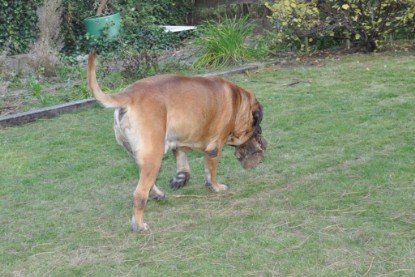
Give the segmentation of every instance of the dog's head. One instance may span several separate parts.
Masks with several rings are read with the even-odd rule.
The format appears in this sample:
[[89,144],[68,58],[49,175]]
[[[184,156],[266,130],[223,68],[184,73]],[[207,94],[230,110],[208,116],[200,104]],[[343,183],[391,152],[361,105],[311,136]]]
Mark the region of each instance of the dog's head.
[[262,130],[260,124],[262,120],[263,114],[263,110],[262,106],[258,102],[257,108],[252,114],[252,124],[253,132],[250,138],[244,143],[238,146],[236,146],[235,153],[236,158],[238,159],[244,169],[251,169],[255,167],[264,159],[264,155],[268,144],[262,135]]

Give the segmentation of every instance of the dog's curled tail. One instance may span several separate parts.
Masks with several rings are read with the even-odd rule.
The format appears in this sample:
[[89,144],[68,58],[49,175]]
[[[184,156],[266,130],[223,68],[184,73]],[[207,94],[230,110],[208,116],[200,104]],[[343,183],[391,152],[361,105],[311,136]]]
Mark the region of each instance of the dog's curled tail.
[[123,107],[127,106],[130,101],[128,95],[121,93],[110,95],[103,92],[100,87],[97,81],[96,74],[96,52],[93,48],[89,54],[88,60],[87,77],[88,85],[93,94],[96,99],[106,107],[111,108],[116,108]]

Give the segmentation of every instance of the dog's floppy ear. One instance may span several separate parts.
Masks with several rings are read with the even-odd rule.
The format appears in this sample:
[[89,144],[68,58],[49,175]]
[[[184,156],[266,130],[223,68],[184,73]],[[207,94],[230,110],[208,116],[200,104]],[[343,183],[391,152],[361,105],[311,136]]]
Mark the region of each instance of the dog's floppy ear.
[[253,117],[253,126],[255,134],[261,134],[262,132],[260,125],[261,122],[263,117],[263,109],[262,105],[258,104],[258,108],[252,113]]

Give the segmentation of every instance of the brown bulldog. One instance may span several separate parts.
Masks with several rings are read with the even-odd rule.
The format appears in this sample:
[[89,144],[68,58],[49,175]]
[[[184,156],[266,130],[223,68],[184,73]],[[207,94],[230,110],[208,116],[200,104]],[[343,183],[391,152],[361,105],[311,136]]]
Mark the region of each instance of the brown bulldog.
[[206,186],[216,192],[224,191],[228,187],[217,182],[217,167],[220,155],[225,144],[236,147],[235,155],[245,169],[256,167],[264,157],[264,153],[267,147],[267,143],[261,134],[262,107],[253,93],[237,86],[218,77],[190,77],[174,75],[163,75],[146,78],[138,81],[129,86],[119,93],[110,95],[103,93],[97,82],[95,69],[96,65],[96,54],[93,50],[89,55],[87,75],[89,87],[96,99],[106,107],[115,108],[114,129],[117,141],[133,156],[140,170],[140,178],[134,193],[132,227],[134,232],[147,230],[148,226],[144,221],[144,209],[149,196],[155,199],[164,199],[165,193],[156,187],[155,181],[160,168],[163,156],[169,149],[173,151],[176,160],[177,168],[176,175],[170,180],[170,186],[175,189],[185,186],[190,177],[190,169],[187,158],[187,152],[191,149],[203,152],[205,159],[205,174]]

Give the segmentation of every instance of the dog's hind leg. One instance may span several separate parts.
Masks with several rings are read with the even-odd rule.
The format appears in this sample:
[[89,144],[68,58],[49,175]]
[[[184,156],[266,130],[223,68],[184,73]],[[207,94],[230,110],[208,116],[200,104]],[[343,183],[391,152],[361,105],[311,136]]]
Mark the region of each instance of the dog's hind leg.
[[148,230],[148,225],[144,221],[144,210],[151,191],[154,187],[157,176],[160,169],[164,152],[164,130],[162,128],[149,132],[142,132],[138,134],[141,144],[141,148],[136,153],[136,161],[139,167],[140,172],[140,176],[138,184],[134,192],[133,199],[133,213],[132,228],[134,232]]
[[180,148],[172,150],[174,154],[176,161],[176,165],[177,169],[176,171],[176,175],[171,178],[170,183],[170,187],[173,189],[178,189],[185,186],[190,178],[190,168],[188,162],[186,150]]
[[149,197],[150,191],[153,187],[158,173],[160,168],[163,153],[162,149],[158,154],[154,149],[152,153],[144,154],[140,154],[137,160],[141,162],[139,163],[140,169],[140,178],[137,186],[134,192],[133,197],[133,211],[132,228],[134,232],[142,231],[146,231],[148,229],[148,225],[144,221],[144,211],[147,201]]

